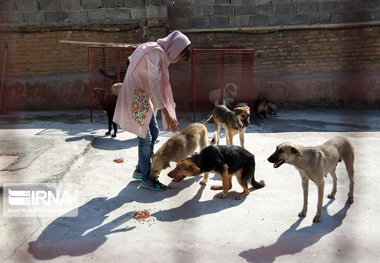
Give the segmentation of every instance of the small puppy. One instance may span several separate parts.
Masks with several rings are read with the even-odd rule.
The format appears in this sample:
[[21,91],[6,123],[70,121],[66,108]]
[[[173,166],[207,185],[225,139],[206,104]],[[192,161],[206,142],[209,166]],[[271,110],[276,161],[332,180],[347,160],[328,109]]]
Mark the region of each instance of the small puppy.
[[[197,147],[199,146],[201,150],[209,145],[207,129],[204,124],[197,123],[193,123],[180,132],[176,134],[163,144],[156,153],[152,155],[152,160],[150,173],[150,177],[154,178],[163,170],[169,167],[171,161],[177,162],[188,156],[193,154]],[[170,185],[173,189],[175,186],[175,181]],[[206,184],[207,178],[200,183]]]
[[229,146],[216,146],[210,145],[202,150],[199,154],[195,154],[178,162],[176,168],[167,175],[178,182],[182,180],[187,176],[195,176],[204,173],[204,177],[208,179],[208,173],[211,172],[220,174],[222,178],[222,185],[215,185],[210,188],[214,190],[224,190],[216,196],[223,199],[228,196],[228,191],[232,188],[232,176],[236,175],[239,183],[244,190],[235,197],[239,200],[248,195],[250,192],[248,188],[248,182],[250,182],[254,188],[258,189],[264,187],[264,181],[257,182],[254,177],[255,167],[255,159],[253,154],[246,150],[238,146],[231,145]]
[[289,142],[285,142],[277,146],[276,150],[268,159],[269,162],[274,163],[274,168],[277,168],[286,163],[293,165],[298,170],[302,180],[303,194],[303,206],[302,210],[298,215],[301,217],[305,217],[307,212],[308,184],[311,179],[316,185],[318,189],[318,197],[317,212],[312,222],[320,222],[324,188],[324,177],[329,173],[331,174],[333,181],[333,186],[332,191],[328,196],[328,198],[334,198],[337,190],[336,186],[337,182],[335,171],[338,162],[344,161],[350,182],[347,203],[353,203],[354,199],[353,195],[354,189],[354,149],[350,141],[344,137],[339,136],[333,138],[318,146],[312,147],[306,147]]
[[204,119],[199,122],[203,124],[208,122],[212,118],[214,119],[216,134],[216,144],[219,145],[220,131],[221,125],[225,129],[227,145],[233,145],[233,135],[239,134],[240,141],[240,145],[244,148],[244,137],[245,131],[248,126],[250,122],[250,109],[248,106],[236,107],[233,111],[229,110],[226,106],[222,105],[217,105],[211,113]]
[[268,113],[272,114],[273,115],[277,115],[278,110],[277,107],[274,103],[270,102],[268,102],[267,105],[268,109]]
[[111,136],[116,138],[117,128],[117,124],[113,122],[113,117],[116,105],[117,100],[117,96],[116,96],[101,88],[94,88],[93,91],[93,96],[99,103],[102,107],[106,114],[108,119],[108,132],[105,133],[105,135],[110,135],[112,130],[112,126],[113,126],[114,132]]
[[261,119],[265,118],[268,119],[268,111],[269,113],[268,107],[268,103],[266,99],[264,98],[259,98],[256,102],[256,112],[257,116]]
[[[223,88],[223,105],[230,106],[234,102],[234,98],[238,95],[239,87],[237,84],[233,83],[226,83]],[[210,90],[209,97],[210,101],[216,106],[220,104],[221,93],[221,89],[215,89],[211,91]]]

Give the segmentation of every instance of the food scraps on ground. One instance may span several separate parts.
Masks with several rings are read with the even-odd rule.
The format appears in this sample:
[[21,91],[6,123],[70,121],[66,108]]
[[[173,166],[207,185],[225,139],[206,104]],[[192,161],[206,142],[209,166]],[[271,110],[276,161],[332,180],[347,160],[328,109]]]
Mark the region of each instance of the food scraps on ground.
[[124,159],[122,158],[119,158],[112,160],[116,163],[123,163],[124,161]]
[[143,210],[143,211],[135,213],[133,217],[133,219],[138,220],[144,220],[148,218],[149,216],[150,218],[150,212],[147,210]]

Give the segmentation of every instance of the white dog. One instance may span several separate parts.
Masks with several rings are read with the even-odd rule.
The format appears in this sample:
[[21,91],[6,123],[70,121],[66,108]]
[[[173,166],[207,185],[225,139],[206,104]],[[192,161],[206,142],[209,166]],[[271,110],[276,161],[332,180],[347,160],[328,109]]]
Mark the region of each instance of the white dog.
[[[223,105],[228,106],[232,106],[230,105],[234,102],[234,98],[238,95],[239,87],[237,84],[233,83],[226,83],[223,88]],[[209,94],[209,98],[211,102],[215,104],[215,106],[220,105],[221,89],[214,89],[216,90],[212,90]]]

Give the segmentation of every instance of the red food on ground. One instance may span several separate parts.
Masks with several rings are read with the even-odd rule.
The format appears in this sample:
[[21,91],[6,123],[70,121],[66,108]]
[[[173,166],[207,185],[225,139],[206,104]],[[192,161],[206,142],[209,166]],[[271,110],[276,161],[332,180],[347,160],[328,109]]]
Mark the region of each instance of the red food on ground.
[[120,158],[112,160],[116,163],[123,163],[124,161],[124,159]]
[[144,210],[140,212],[134,214],[133,218],[136,220],[143,220],[149,217],[150,217],[150,212],[148,210]]

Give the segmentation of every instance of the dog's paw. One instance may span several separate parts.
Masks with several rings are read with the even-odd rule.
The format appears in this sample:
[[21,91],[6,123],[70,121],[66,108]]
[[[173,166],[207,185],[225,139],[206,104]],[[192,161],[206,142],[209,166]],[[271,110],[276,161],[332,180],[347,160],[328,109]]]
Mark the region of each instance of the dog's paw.
[[199,184],[204,185],[207,183],[207,180],[204,179],[200,181]]
[[335,194],[332,193],[327,196],[329,199],[334,199],[335,198]]
[[321,216],[320,215],[316,215],[313,220],[314,223],[319,223],[320,222],[320,218]]
[[110,132],[106,132],[105,135],[110,135]]
[[221,199],[223,199],[227,197],[227,194],[225,194],[222,192],[218,194],[217,193],[217,197]]
[[349,196],[347,200],[348,205],[349,204],[353,204],[354,202],[354,200],[352,196]]
[[221,185],[212,185],[210,188],[213,190],[222,190],[223,188],[223,186]]
[[298,217],[306,217],[306,211],[304,212],[305,211],[301,211],[298,215]]
[[238,194],[235,198],[236,200],[240,200],[244,198],[244,197],[248,195],[244,193],[245,194]]
[[115,138],[116,136],[116,134],[111,135],[112,138]]

